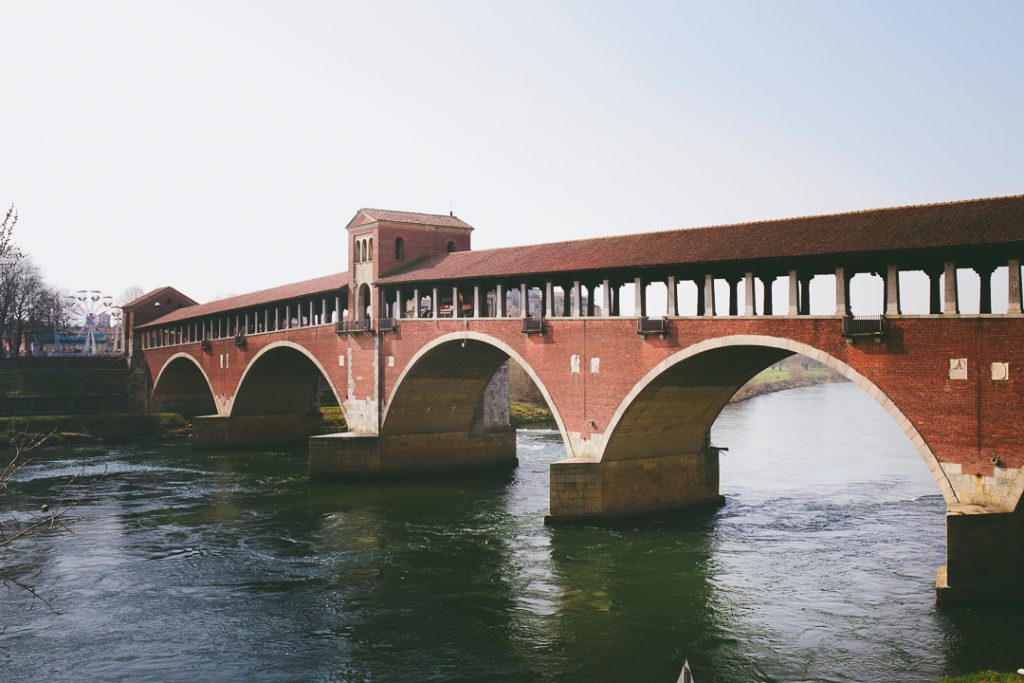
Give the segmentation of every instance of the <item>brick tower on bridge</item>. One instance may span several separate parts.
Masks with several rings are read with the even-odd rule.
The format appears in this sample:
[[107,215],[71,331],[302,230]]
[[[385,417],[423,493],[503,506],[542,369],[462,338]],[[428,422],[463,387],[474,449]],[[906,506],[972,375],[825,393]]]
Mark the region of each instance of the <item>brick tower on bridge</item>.
[[[1021,595],[1024,572],[1024,424],[1024,324],[1020,265],[1024,252],[1024,195],[480,251],[471,250],[471,226],[452,216],[363,209],[347,224],[350,265],[345,272],[201,305],[186,306],[135,328],[152,378],[154,405],[192,410],[201,442],[236,445],[309,439],[311,477],[351,478],[514,464],[515,434],[508,426],[502,370],[512,358],[533,378],[552,411],[566,448],[566,459],[552,464],[550,517],[554,522],[650,512],[719,501],[718,454],[709,444],[709,430],[726,402],[757,372],[794,352],[819,360],[859,385],[880,403],[914,444],[948,504],[947,562],[936,582],[942,599]],[[850,280],[858,273],[881,280],[881,316],[855,315],[861,304],[851,300]],[[320,436],[319,398],[326,394],[343,407],[350,432]],[[909,276],[923,277],[929,291],[925,313],[905,315],[901,284]],[[834,289],[834,313],[812,316],[810,300],[814,278]],[[970,271],[979,283],[978,313],[962,314],[959,279]],[[664,293],[664,314],[652,315],[648,293],[652,286]],[[993,297],[993,281],[1001,282],[1007,297]]]

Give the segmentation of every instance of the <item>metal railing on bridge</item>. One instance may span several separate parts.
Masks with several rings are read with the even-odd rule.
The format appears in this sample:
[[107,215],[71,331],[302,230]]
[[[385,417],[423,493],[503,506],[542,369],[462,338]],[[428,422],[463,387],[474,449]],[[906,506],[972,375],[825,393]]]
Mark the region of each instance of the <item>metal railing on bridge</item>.
[[545,319],[539,316],[537,317],[526,317],[522,319],[522,332],[528,335],[533,334],[539,334],[543,335],[545,331]]
[[336,323],[336,333],[343,334],[373,334],[372,319],[365,318],[357,320],[343,320]]
[[664,317],[655,318],[643,317],[638,317],[637,333],[644,336],[655,334],[662,335],[666,333],[666,321]]
[[869,338],[882,339],[888,334],[889,328],[888,321],[884,315],[877,316],[843,316],[843,325],[842,336],[850,339],[857,338]]

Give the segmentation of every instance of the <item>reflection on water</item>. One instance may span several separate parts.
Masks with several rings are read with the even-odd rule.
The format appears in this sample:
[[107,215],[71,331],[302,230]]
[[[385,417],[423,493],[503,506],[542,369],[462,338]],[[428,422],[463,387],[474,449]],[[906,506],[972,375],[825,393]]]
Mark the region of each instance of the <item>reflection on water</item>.
[[3,561],[56,597],[57,615],[12,591],[0,603],[3,644],[12,648],[0,667],[3,681],[70,680],[543,680],[674,681],[683,658],[689,658],[700,682],[756,680],[919,681],[966,669],[1021,666],[1010,658],[1024,650],[1024,621],[1010,613],[938,613],[933,606],[934,571],[944,560],[944,503],[919,456],[880,408],[851,384],[788,391],[729,407],[714,428],[714,443],[731,447],[722,462],[723,508],[589,527],[546,527],[548,463],[564,454],[556,432],[521,432],[520,466],[514,473],[455,475],[359,485],[317,485],[307,482],[303,452],[204,452],[181,446],[59,448],[41,454],[23,470],[15,491],[24,510],[51,499],[67,476],[80,472],[87,491],[73,535],[22,544]]

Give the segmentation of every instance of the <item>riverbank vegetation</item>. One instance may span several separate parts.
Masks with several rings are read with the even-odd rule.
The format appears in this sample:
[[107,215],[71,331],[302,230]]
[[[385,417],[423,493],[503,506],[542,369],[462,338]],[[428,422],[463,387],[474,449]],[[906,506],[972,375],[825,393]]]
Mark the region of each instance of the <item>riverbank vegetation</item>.
[[174,413],[97,413],[93,414],[21,416],[0,418],[0,431],[10,434],[23,434],[29,437],[53,433],[47,443],[73,442],[99,440],[122,441],[176,439],[188,437],[191,424],[181,415]]
[[1020,683],[1024,680],[1024,676],[1014,673],[1005,673],[988,670],[979,672],[940,679],[939,683]]

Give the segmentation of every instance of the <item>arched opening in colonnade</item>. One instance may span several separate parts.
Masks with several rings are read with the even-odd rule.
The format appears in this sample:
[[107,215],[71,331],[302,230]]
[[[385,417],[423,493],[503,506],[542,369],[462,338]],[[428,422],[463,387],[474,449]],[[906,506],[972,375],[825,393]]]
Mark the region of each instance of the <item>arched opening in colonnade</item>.
[[149,408],[153,412],[175,412],[190,418],[199,415],[217,414],[217,409],[213,389],[207,376],[197,361],[191,355],[180,353],[171,357],[160,370],[154,382]]

